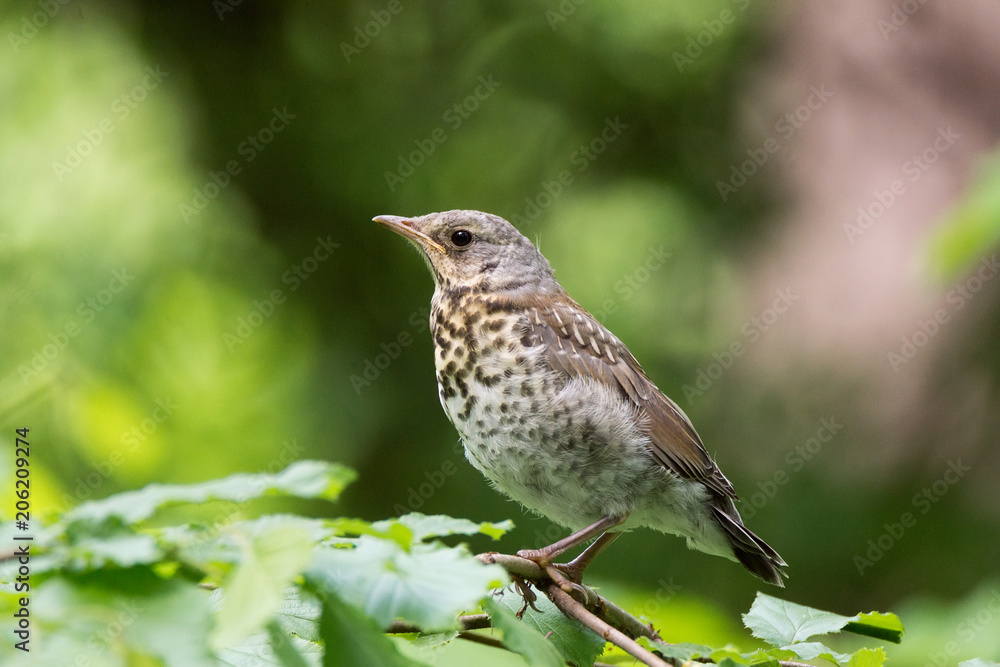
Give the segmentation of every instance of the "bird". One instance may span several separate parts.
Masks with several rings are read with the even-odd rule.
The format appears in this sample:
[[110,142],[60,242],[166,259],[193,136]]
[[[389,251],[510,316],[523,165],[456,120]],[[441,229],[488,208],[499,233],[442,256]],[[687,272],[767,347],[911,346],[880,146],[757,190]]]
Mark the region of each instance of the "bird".
[[[675,402],[659,390],[624,344],[564,291],[545,256],[508,221],[498,216],[474,210],[454,210],[413,217],[378,215],[372,220],[409,240],[418,250],[435,280],[429,319],[439,396],[443,410],[461,437],[468,461],[497,489],[530,510],[572,531],[567,537],[540,549],[521,549],[516,555],[534,561],[562,585],[579,583],[588,564],[623,532],[642,527],[685,538],[688,548],[736,561],[765,582],[783,587],[786,563],[775,550],[745,526],[735,505],[739,496],[708,453],[690,420]],[[592,540],[591,544],[570,563],[554,563],[559,556]]]

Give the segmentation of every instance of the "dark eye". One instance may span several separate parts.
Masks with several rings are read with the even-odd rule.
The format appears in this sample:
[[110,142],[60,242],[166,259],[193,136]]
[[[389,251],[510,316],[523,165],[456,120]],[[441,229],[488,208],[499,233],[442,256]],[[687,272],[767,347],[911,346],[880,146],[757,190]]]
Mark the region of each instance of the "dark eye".
[[465,246],[472,242],[473,238],[471,233],[466,230],[457,230],[451,236],[451,240],[454,245],[460,247]]

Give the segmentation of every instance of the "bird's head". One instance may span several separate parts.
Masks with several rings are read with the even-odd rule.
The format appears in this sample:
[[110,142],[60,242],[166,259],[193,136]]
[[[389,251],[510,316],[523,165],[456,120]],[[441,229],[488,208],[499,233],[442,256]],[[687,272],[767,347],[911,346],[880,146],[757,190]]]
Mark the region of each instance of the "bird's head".
[[515,289],[532,285],[543,289],[555,284],[551,267],[548,262],[526,237],[507,221],[497,216],[473,210],[454,210],[411,218],[386,215],[375,216],[374,221],[404,236],[420,250],[433,274],[436,286],[443,289],[459,287],[480,287],[490,291]]

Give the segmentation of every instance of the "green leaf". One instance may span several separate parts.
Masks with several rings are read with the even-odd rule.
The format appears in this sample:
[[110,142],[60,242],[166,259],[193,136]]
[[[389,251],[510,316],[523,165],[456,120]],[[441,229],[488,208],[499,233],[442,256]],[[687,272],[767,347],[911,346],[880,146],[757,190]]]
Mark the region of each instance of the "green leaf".
[[725,648],[713,651],[708,657],[715,663],[719,665],[745,665],[749,664],[749,659],[742,654],[731,648]]
[[775,646],[785,646],[805,641],[813,636],[838,632],[842,630],[899,643],[904,628],[896,615],[875,612],[849,617],[796,604],[758,593],[750,611],[743,616],[744,624],[751,630],[753,635]]
[[452,535],[467,535],[484,534],[496,540],[514,527],[513,522],[509,520],[495,523],[487,522],[476,523],[466,519],[461,519],[443,515],[426,515],[414,512],[397,518],[373,523],[372,527],[378,530],[387,530],[392,524],[400,524],[407,527],[411,531],[414,541],[422,541],[432,537],[440,537]]
[[782,660],[788,660],[797,658],[796,652],[785,648],[773,648],[765,650],[759,650],[742,655],[747,659],[749,665],[774,665],[774,667],[778,667],[778,662]]
[[805,660],[823,659],[835,664],[846,663],[852,657],[848,654],[839,653],[819,642],[802,642],[786,647],[794,652],[798,658]]
[[93,660],[92,665],[121,664],[118,660],[108,663],[113,656],[129,656],[133,664],[161,664],[167,667],[214,667],[216,661],[207,648],[211,620],[208,594],[194,585],[180,580],[164,581],[143,567],[125,570],[104,571],[78,577],[56,577],[46,582],[32,599],[33,617],[39,627],[44,627],[51,640],[38,644],[37,664],[52,665],[75,664],[82,655]]
[[322,614],[320,622],[320,633],[326,648],[323,661],[324,667],[340,667],[347,665],[390,667],[416,667],[423,664],[402,655],[393,643],[372,620],[341,600],[335,594],[327,594],[322,604]]
[[288,634],[293,634],[306,640],[318,642],[320,638],[318,623],[321,613],[321,606],[318,600],[310,594],[306,593],[298,586],[293,586],[286,589],[283,601],[275,617],[283,630]]
[[153,563],[163,558],[163,553],[152,536],[137,534],[122,534],[113,537],[98,539],[86,539],[75,543],[69,551],[66,567],[73,570],[96,569],[110,565],[122,567],[131,567],[136,565]]
[[[293,527],[307,534],[312,541],[317,543],[336,534],[333,524],[336,520],[305,517],[293,514],[268,514],[252,519],[239,521],[226,525],[225,529],[230,530],[239,534],[258,535],[270,533],[277,527],[284,528]],[[212,527],[217,531],[217,527]]]
[[713,659],[719,667],[739,667],[748,664],[745,660],[741,659],[737,660],[732,657],[713,657]]
[[318,461],[297,461],[279,473],[237,474],[218,480],[189,485],[170,485],[152,484],[140,490],[120,493],[98,501],[84,503],[70,510],[65,516],[66,522],[101,522],[116,518],[127,524],[135,523],[149,518],[162,507],[183,503],[199,503],[222,500],[243,503],[262,497],[276,495],[335,500],[341,492],[356,476],[354,472],[338,464]]
[[655,650],[668,658],[686,661],[691,661],[695,659],[709,656],[715,651],[711,647],[689,643],[681,643],[671,644],[649,641],[648,645],[651,649]]
[[871,612],[857,615],[851,622],[846,624],[843,630],[852,633],[890,641],[894,643],[900,643],[904,630],[903,626],[897,615],[890,613]]
[[56,544],[44,557],[33,563],[33,573],[37,574],[63,569],[79,573],[95,570],[111,566],[124,568],[155,563],[166,557],[164,551],[153,536],[135,533],[126,529],[116,528],[114,534],[73,539],[66,544]]
[[706,655],[715,663],[719,665],[727,664],[734,665],[752,665],[756,667],[777,667],[781,660],[794,659],[798,657],[795,652],[787,649],[775,648],[764,650],[759,650],[747,653],[740,653],[731,648],[712,650]]
[[267,633],[276,656],[277,656],[282,667],[311,667],[311,663],[307,661],[291,641],[292,638],[285,635],[281,627],[276,621],[272,620],[267,625]]
[[394,541],[367,536],[352,540],[352,548],[317,548],[307,575],[320,588],[331,591],[371,616],[383,629],[397,619],[410,621],[426,631],[457,629],[457,614],[475,607],[491,588],[504,585],[508,580],[506,572],[498,566],[483,565],[462,547],[448,547],[439,543],[416,543],[408,551]]
[[217,650],[235,643],[264,627],[281,606],[284,590],[308,565],[315,544],[308,534],[295,526],[275,526],[270,531],[256,536],[245,547],[242,559],[223,586],[224,603],[216,616],[216,623],[210,646]]
[[377,528],[370,522],[361,519],[342,517],[330,520],[329,524],[335,535],[342,536],[355,536],[368,535],[376,537],[387,538],[394,540],[404,548],[409,548],[413,540],[412,532],[404,526],[396,524],[387,524]]
[[[61,571],[83,573],[108,567],[118,567],[125,568],[142,565],[152,565],[165,559],[165,551],[153,535],[139,534],[127,527],[105,524],[95,530],[81,531],[62,531],[64,524],[59,524],[60,530],[43,529],[32,544],[32,574],[36,576]],[[14,559],[0,563],[0,579],[11,580],[16,573],[17,563]]]
[[885,651],[881,648],[862,648],[854,654],[846,665],[848,667],[882,667],[886,659]]
[[421,542],[430,538],[454,535],[464,535],[485,534],[496,540],[513,527],[513,523],[509,521],[494,523],[487,522],[477,523],[464,519],[458,519],[443,515],[424,515],[420,513],[411,513],[404,516],[370,523],[361,519],[349,518],[340,518],[330,521],[329,525],[336,534],[344,536],[356,536],[367,535],[391,539],[407,550],[414,542]]
[[147,531],[157,537],[159,543],[170,550],[174,557],[191,566],[213,573],[222,566],[221,572],[217,576],[221,578],[229,565],[240,563],[247,543],[259,536],[268,534],[275,529],[293,528],[308,536],[313,543],[317,543],[335,534],[334,530],[328,526],[329,520],[309,518],[287,514],[263,515],[254,519],[219,525],[192,524],[154,529]]
[[744,624],[751,630],[753,635],[775,646],[784,646],[797,642],[802,642],[815,635],[827,634],[840,631],[852,618],[803,606],[760,593],[759,592],[748,613],[743,616]]
[[533,627],[518,620],[513,612],[505,606],[489,598],[486,604],[486,609],[495,627],[503,632],[505,645],[511,650],[521,655],[531,667],[564,667],[565,661],[553,644],[546,640],[544,636]]
[[405,549],[409,549],[414,542],[414,536],[412,531],[406,526],[393,520],[389,520],[371,524],[368,530],[359,534],[362,534],[391,539]]
[[320,644],[319,621],[321,614],[321,605],[315,598],[301,592],[299,588],[293,586],[285,589],[281,605],[265,631],[257,632],[237,644],[220,651],[219,656],[224,663],[238,667],[257,667],[261,665],[290,666],[289,660],[294,662],[295,658],[290,658],[283,644],[290,644],[294,651],[312,667],[321,665],[323,652]]
[[[603,651],[606,642],[579,622],[568,618],[544,595],[539,595],[534,604],[538,611],[528,607],[521,619],[522,623],[534,628],[554,645],[564,659],[582,667],[592,665],[596,659]],[[519,595],[506,593],[499,598],[493,598],[497,603],[516,613],[523,607],[523,600]]]

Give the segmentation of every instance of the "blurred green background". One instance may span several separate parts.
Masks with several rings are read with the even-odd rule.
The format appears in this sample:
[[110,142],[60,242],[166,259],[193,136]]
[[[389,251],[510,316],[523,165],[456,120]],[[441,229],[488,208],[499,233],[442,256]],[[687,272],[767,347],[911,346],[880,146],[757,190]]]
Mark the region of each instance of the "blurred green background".
[[[0,3],[0,437],[7,452],[16,427],[31,427],[35,508],[44,513],[154,481],[195,481],[315,457],[345,462],[361,474],[340,505],[310,510],[375,519],[413,510],[487,520],[514,519],[518,528],[498,545],[473,542],[475,550],[542,546],[565,533],[500,497],[467,462],[438,403],[426,323],[432,283],[423,263],[403,241],[372,224],[371,217],[472,207],[503,215],[541,246],[567,290],[629,345],[654,380],[686,410],[742,497],[744,518],[789,561],[788,599],[849,614],[870,609],[899,611],[911,634],[889,654],[915,665],[937,655],[1000,658],[1000,530],[1000,292],[995,254],[1000,236],[1000,116],[989,96],[1000,82],[994,39],[997,8],[983,1],[956,8],[852,2],[831,9],[817,3],[681,2],[393,2],[159,3]],[[591,577],[656,621],[668,639],[711,642],[732,639],[759,583],[737,565],[688,551],[677,538],[642,531],[623,538],[593,566]],[[11,480],[9,451],[0,471]]]

